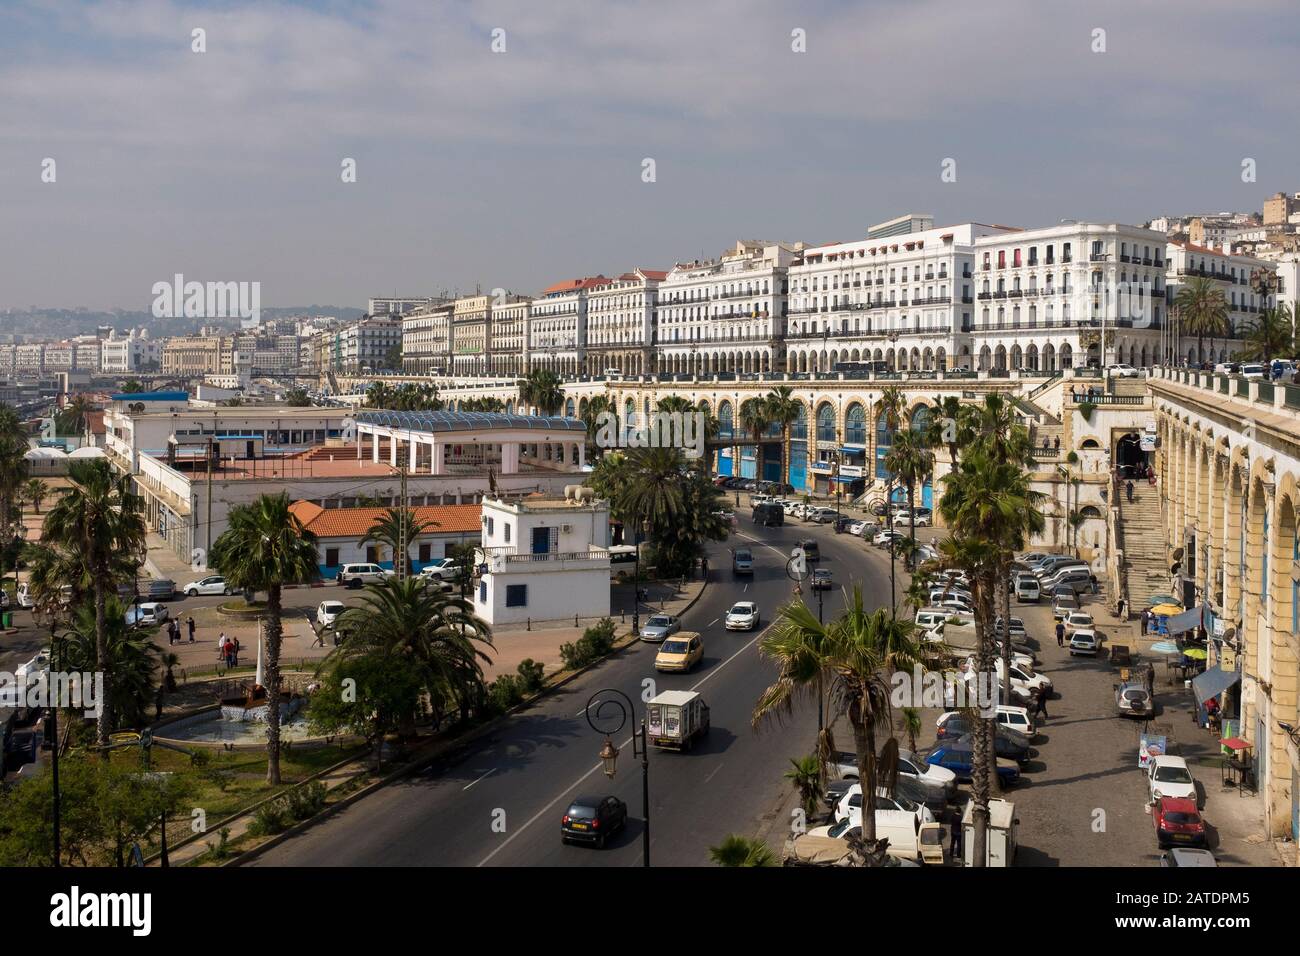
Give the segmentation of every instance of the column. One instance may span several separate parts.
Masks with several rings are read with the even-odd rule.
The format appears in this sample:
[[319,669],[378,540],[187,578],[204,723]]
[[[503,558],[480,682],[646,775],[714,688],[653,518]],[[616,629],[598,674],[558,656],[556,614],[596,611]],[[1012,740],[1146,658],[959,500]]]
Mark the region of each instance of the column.
[[519,442],[503,442],[502,447],[502,474],[509,474],[517,473],[519,470],[520,446]]
[[378,465],[379,459],[379,434],[375,431],[371,431],[371,437],[372,445],[371,449],[372,455],[372,462]]
[[585,467],[585,441],[577,442],[578,456],[578,466],[579,470]]
[[399,441],[395,432],[390,432],[389,438],[390,442],[390,465],[396,469],[398,459],[398,447]]
[[408,464],[408,471],[412,473],[416,471],[417,466],[419,443],[418,439],[412,438],[408,443],[409,447]]
[[432,443],[431,466],[431,474],[437,475],[445,472],[445,457],[446,445],[435,438]]

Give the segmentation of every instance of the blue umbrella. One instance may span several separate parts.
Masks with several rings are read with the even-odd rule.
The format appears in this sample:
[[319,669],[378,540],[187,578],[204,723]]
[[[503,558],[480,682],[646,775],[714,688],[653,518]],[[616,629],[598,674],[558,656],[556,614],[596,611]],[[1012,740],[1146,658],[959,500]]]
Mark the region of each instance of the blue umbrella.
[[1177,654],[1182,652],[1175,642],[1167,641],[1161,641],[1154,643],[1150,649],[1153,653],[1162,654]]

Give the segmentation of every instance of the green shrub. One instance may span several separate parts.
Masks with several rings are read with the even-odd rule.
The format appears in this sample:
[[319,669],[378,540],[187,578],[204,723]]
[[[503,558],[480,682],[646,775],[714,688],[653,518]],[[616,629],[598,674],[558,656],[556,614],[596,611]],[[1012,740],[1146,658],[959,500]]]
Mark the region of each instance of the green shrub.
[[1096,408],[1096,403],[1085,401],[1079,403],[1077,407],[1080,414],[1084,417],[1085,421],[1091,422],[1092,415]]
[[293,821],[285,801],[280,798],[263,804],[254,813],[254,817],[248,828],[249,833],[257,837],[273,835],[282,832],[290,826]]
[[518,679],[525,694],[535,694],[542,689],[544,682],[544,665],[529,658],[521,662],[517,669]]
[[488,688],[488,706],[493,712],[501,713],[509,710],[523,699],[524,693],[521,680],[514,675],[504,674],[494,680]]
[[320,781],[315,781],[290,790],[285,796],[286,810],[295,822],[307,819],[317,814],[324,808],[327,789],[324,783]]

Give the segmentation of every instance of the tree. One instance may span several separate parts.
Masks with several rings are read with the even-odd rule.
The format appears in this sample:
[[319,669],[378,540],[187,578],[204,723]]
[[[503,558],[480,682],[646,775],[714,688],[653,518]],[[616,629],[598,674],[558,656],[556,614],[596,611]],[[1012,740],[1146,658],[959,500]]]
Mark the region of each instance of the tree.
[[107,616],[108,598],[122,576],[124,560],[137,561],[145,547],[145,525],[140,509],[141,499],[133,493],[130,476],[116,477],[105,460],[71,462],[68,473],[70,484],[46,515],[42,533],[43,541],[76,559],[94,596],[96,659],[99,668],[106,671],[104,704],[98,722],[98,739],[101,746],[106,745],[113,725],[112,675],[108,644],[109,633]]
[[89,413],[95,410],[95,406],[85,394],[77,394],[68,400],[56,418],[56,423],[61,434],[84,436],[88,428]]
[[[416,677],[432,711],[438,719],[454,707],[479,700],[483,687],[482,664],[491,660],[483,648],[492,649],[489,625],[474,615],[472,603],[462,597],[455,597],[412,578],[386,580],[366,587],[359,604],[340,615],[339,627],[348,635],[339,652],[344,669],[366,660],[363,671],[373,677],[385,672],[388,665],[374,660],[397,659]],[[394,719],[410,724],[415,720],[414,709],[395,712]],[[388,707],[392,706],[392,698],[384,698]]]
[[366,654],[336,655],[328,659],[320,676],[320,686],[313,695],[307,718],[313,734],[326,735],[344,731],[360,735],[372,746],[376,772],[382,769],[383,742],[386,736],[398,730],[402,721],[418,708],[423,687],[419,676],[397,648],[391,648],[369,648]]
[[1206,336],[1215,337],[1223,334],[1228,327],[1228,308],[1224,293],[1215,281],[1207,277],[1192,277],[1176,294],[1174,302],[1185,330],[1197,337],[1197,361],[1204,360],[1203,340]]
[[963,416],[963,406],[959,398],[953,394],[934,398],[924,432],[926,443],[932,448],[947,447],[950,465],[954,468],[958,465],[961,442],[960,424]]
[[709,848],[710,859],[718,866],[729,867],[773,867],[777,865],[777,857],[763,841],[732,834],[724,838],[720,844]]
[[114,594],[107,599],[105,609],[105,657],[99,656],[95,607],[84,605],[75,610],[69,639],[63,646],[66,657],[59,661],[60,669],[84,673],[96,670],[98,661],[104,661],[106,696],[113,700],[116,727],[140,727],[147,722],[149,709],[153,702],[162,652],[145,631],[129,626],[126,621],[128,607]]
[[922,732],[923,726],[921,711],[916,707],[902,707],[901,711],[904,730],[908,736],[909,750],[913,753],[917,753],[917,735]]
[[[762,439],[772,424],[766,402],[759,398],[750,398],[741,403],[738,418],[739,430],[752,438],[754,444],[756,469],[755,477],[762,479]],[[740,475],[740,456],[736,455],[734,464],[735,474]]]
[[789,430],[791,425],[799,419],[803,406],[794,396],[793,388],[786,386],[778,386],[768,393],[765,399],[767,417],[771,423],[780,427],[782,435],[781,450],[782,454],[780,482],[789,483]]
[[[877,763],[876,731],[893,726],[889,676],[897,670],[907,671],[922,661],[925,653],[911,622],[895,620],[886,609],[867,611],[859,585],[847,597],[845,613],[827,625],[818,622],[815,614],[802,601],[783,606],[775,624],[760,641],[760,653],[774,661],[779,671],[775,682],[762,693],[754,707],[751,721],[756,729],[769,721],[781,721],[789,716],[797,703],[826,694],[832,715],[844,715],[853,729],[859,778],[863,788],[862,835],[877,864],[883,859],[883,850],[876,846],[875,809],[878,783],[897,770]],[[823,762],[835,749],[830,729],[835,719],[826,720],[815,751]]]
[[35,511],[39,515],[41,503],[50,495],[50,486],[45,482],[35,477],[25,482],[22,489],[22,494],[24,498],[32,503]]
[[208,560],[235,590],[267,591],[267,610],[265,622],[265,675],[268,683],[266,689],[269,707],[267,716],[268,756],[267,783],[280,785],[280,655],[282,636],[282,585],[310,583],[319,579],[317,540],[290,509],[288,493],[276,495],[263,495],[253,503],[231,509],[228,529],[213,544]]
[[296,386],[287,390],[285,394],[285,401],[287,406],[292,407],[308,407],[313,404],[306,388]]
[[537,408],[543,415],[551,416],[559,414],[564,405],[565,395],[561,378],[552,371],[545,369],[537,369],[532,371],[518,383],[520,403],[526,406]]
[[817,813],[824,793],[825,764],[816,753],[800,758],[790,758],[792,769],[786,771],[784,776],[791,781],[794,788],[800,795],[800,804],[806,816],[811,817]]
[[703,552],[706,540],[726,540],[730,527],[718,513],[721,509],[721,493],[712,483],[700,460],[690,463],[680,449],[663,447],[631,449],[622,461],[606,470],[600,480],[603,485],[616,467],[620,472],[614,508],[626,526],[630,524],[634,532],[644,529],[648,536],[660,575],[673,576],[687,573]]
[[596,443],[596,436],[601,425],[614,410],[609,398],[604,395],[597,395],[590,398],[580,412],[580,416],[586,430],[586,451],[587,459],[596,463],[597,467],[606,450],[598,447]]
[[7,535],[14,526],[17,516],[16,506],[21,489],[29,474],[29,463],[24,456],[28,450],[28,436],[12,407],[0,404],[0,533]]
[[138,378],[128,378],[121,386],[122,392],[126,394],[137,394],[144,391],[144,387]]
[[388,548],[393,557],[394,571],[400,576],[410,575],[411,570],[410,551],[412,540],[440,525],[435,521],[420,521],[413,509],[389,507],[377,517],[358,545],[363,547],[373,542]]
[[1248,325],[1242,354],[1244,358],[1270,364],[1275,357],[1287,358],[1292,357],[1297,353],[1297,339],[1291,309],[1285,302],[1261,311],[1258,319]]
[[934,472],[934,455],[926,445],[923,434],[909,428],[895,432],[884,460],[886,469],[900,481],[906,489],[909,512],[911,548],[906,565],[909,569],[913,566],[911,556],[916,547],[915,494],[918,484],[923,484]]

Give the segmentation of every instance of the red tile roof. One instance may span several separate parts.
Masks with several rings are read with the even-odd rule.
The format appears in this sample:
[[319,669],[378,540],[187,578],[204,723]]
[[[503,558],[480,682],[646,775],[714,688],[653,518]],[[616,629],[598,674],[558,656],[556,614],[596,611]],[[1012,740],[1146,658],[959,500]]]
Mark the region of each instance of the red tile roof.
[[560,281],[543,290],[542,295],[546,295],[595,287],[600,285],[607,284],[610,280],[602,275],[597,276]]
[[[323,509],[314,503],[300,500],[292,503],[290,509],[308,529],[321,538],[348,538],[360,541],[387,509],[378,507],[359,507]],[[411,509],[419,522],[433,525],[428,534],[456,533],[478,533],[481,528],[481,504],[462,504],[441,506],[415,506]]]

